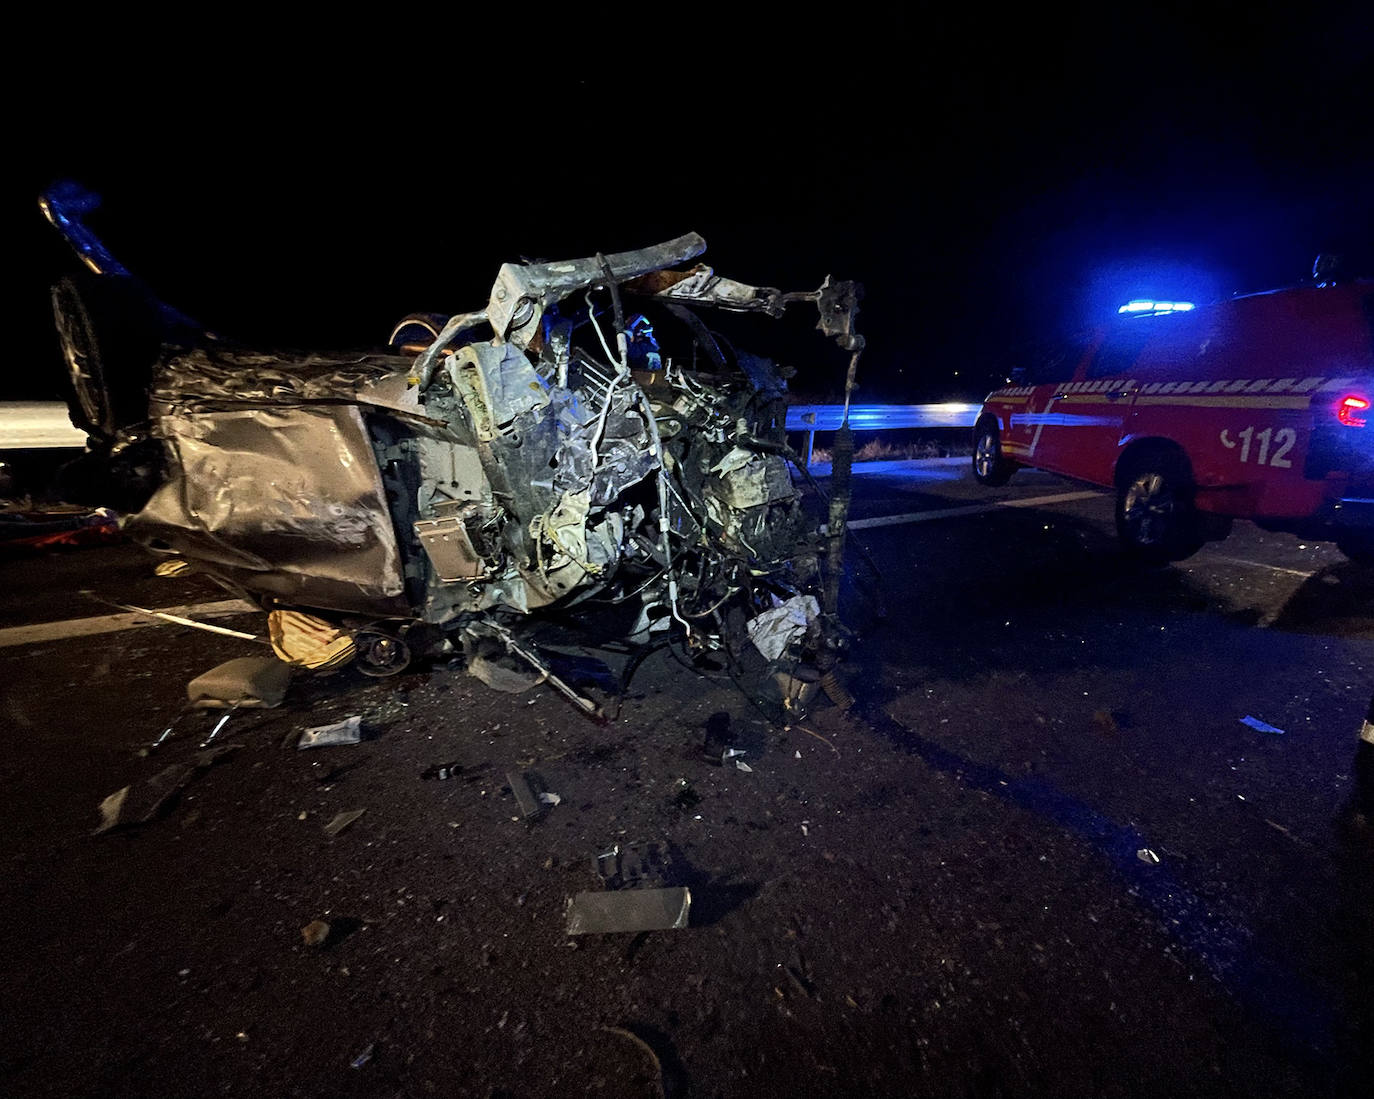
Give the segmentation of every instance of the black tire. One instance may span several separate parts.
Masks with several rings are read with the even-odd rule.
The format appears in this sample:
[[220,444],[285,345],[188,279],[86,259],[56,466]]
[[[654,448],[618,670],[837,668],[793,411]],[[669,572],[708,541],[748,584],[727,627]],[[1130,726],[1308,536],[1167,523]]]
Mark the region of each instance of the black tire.
[[1194,506],[1195,488],[1188,462],[1180,452],[1160,449],[1128,459],[1117,479],[1116,522],[1118,536],[1125,552],[1134,559],[1144,564],[1160,564],[1184,559],[1197,551],[1205,540],[1198,514]]
[[111,442],[122,428],[147,421],[148,391],[166,333],[159,307],[127,279],[80,276],[63,278],[52,289],[51,298],[55,320],[73,399],[70,405],[72,422],[100,442]]
[[1374,566],[1374,531],[1349,531],[1341,534],[1336,540],[1337,547],[1350,561],[1363,566]]
[[981,484],[996,487],[1006,484],[1016,469],[1016,465],[1003,457],[1000,444],[1000,433],[996,420],[986,419],[979,422],[974,431],[974,452],[972,462],[974,479]]
[[51,301],[65,368],[75,400],[70,408],[70,416],[75,426],[102,440],[108,440],[114,436],[116,428],[115,419],[105,378],[104,364],[99,341],[83,298],[74,281],[65,277],[52,288]]

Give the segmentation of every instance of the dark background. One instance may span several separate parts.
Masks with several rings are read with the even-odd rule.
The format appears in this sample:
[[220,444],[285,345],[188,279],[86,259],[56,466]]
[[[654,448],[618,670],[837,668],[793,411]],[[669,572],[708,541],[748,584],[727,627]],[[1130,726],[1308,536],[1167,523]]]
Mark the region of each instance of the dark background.
[[[103,193],[106,206],[89,220],[118,257],[170,302],[222,333],[251,343],[334,348],[380,344],[400,316],[417,309],[454,313],[481,305],[501,261],[569,257],[638,247],[694,229],[710,242],[706,260],[727,276],[786,289],[813,289],[826,273],[865,282],[863,397],[904,401],[980,395],[1032,346],[1104,319],[1135,295],[1205,300],[1299,281],[1320,249],[1342,251],[1353,270],[1374,273],[1374,134],[1370,104],[1374,20],[1358,6],[1238,7],[1229,13],[1152,4],[1104,15],[966,9],[925,18],[779,15],[775,22],[711,19],[683,7],[621,19],[571,11],[561,24],[503,18],[488,24],[320,22],[286,29],[278,18],[200,30],[160,27],[158,44],[129,48],[131,25],[81,26],[34,48],[46,61],[21,98],[6,214],[19,247],[14,297],[21,347],[0,389],[5,397],[58,398],[62,387],[45,294],[70,257],[38,214],[34,198],[53,179],[70,176]],[[784,351],[802,370],[795,387],[818,398],[837,391],[842,355],[805,336],[810,317],[785,325]]]

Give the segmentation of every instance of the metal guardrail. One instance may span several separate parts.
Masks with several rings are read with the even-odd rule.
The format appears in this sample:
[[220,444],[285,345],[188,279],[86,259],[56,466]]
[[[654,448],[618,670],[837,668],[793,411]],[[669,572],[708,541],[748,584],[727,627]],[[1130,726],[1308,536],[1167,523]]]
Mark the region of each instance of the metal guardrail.
[[[949,402],[938,404],[914,405],[850,405],[849,422],[852,431],[893,430],[915,428],[973,428],[982,405],[974,403]],[[811,465],[816,431],[836,431],[842,424],[844,405],[795,405],[788,408],[785,426],[788,431],[805,432],[807,437],[803,456],[805,464]]]
[[[79,448],[85,446],[85,434],[71,425],[65,405],[59,402],[0,402],[0,449],[45,448]],[[952,402],[926,405],[857,404],[850,406],[850,426],[853,431],[894,430],[916,428],[973,428],[981,405]],[[806,433],[805,462],[810,463],[816,431],[836,431],[842,423],[843,405],[795,405],[788,409],[785,425],[787,430]]]
[[69,418],[67,406],[60,402],[0,402],[0,450],[66,448],[85,448],[86,434],[73,426]]

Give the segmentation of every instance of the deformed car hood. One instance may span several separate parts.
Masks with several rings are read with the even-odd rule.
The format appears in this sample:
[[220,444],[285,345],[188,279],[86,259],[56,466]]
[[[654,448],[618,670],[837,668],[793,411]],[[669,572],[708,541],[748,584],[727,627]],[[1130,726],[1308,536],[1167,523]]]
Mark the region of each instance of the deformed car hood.
[[790,293],[726,280],[698,262],[705,240],[692,233],[647,249],[561,262],[501,265],[485,305],[447,318],[410,318],[396,329],[433,337],[419,353],[320,354],[241,349],[211,339],[166,342],[151,364],[102,363],[99,333],[86,330],[91,312],[71,290],[53,296],[74,384],[106,380],[118,369],[146,378],[144,403],[104,400],[98,391],[81,405],[105,412],[94,457],[140,488],[122,523],[127,534],[160,555],[176,555],[272,612],[310,613],[343,629],[385,630],[390,636],[441,638],[451,630],[592,599],[640,606],[639,634],[670,627],[708,646],[733,613],[742,621],[819,588],[819,545],[788,472],[784,380],[769,361],[736,349],[705,326],[697,309],[777,316],[800,301],[819,308],[818,328],[851,354],[850,373],[863,341],[854,331],[859,288],[827,279],[817,291]]

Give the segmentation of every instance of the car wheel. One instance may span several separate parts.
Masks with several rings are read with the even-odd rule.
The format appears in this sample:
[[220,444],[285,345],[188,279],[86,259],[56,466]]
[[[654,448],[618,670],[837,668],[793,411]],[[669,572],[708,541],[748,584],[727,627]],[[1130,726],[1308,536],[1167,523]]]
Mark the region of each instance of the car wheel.
[[1374,532],[1361,532],[1347,532],[1338,537],[1336,541],[1337,546],[1344,555],[1352,561],[1361,565],[1374,566]]
[[1181,454],[1160,451],[1133,460],[1119,479],[1116,506],[1116,526],[1122,546],[1130,556],[1145,563],[1160,564],[1188,557],[1200,548],[1204,540],[1194,502],[1195,490],[1187,461]]
[[994,420],[985,420],[979,424],[975,432],[973,466],[974,479],[982,484],[995,487],[1006,484],[1015,469],[1015,465],[1002,457],[999,428]]
[[411,650],[403,639],[377,629],[364,628],[357,631],[354,636],[359,671],[368,676],[379,678],[399,674],[410,665],[412,657]]
[[75,400],[71,415],[74,425],[91,434],[106,440],[115,434],[114,416],[105,379],[102,355],[91,319],[80,292],[72,280],[64,278],[52,288],[51,301],[64,363]]

